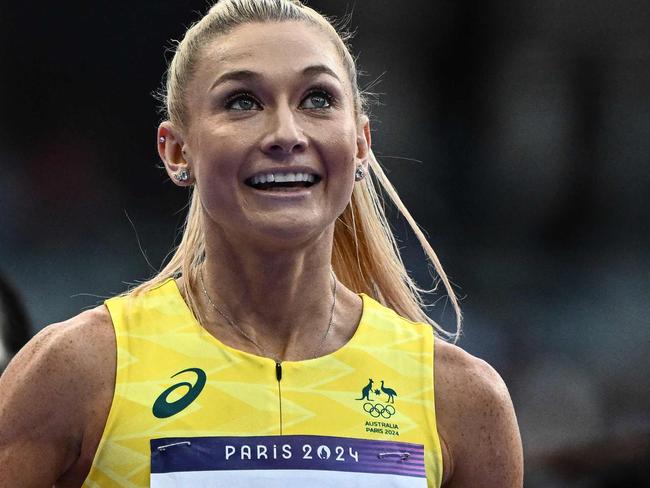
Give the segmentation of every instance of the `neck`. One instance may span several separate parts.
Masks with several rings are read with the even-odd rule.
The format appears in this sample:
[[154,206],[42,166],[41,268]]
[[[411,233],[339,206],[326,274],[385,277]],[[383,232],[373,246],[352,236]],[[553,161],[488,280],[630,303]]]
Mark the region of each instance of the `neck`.
[[279,251],[275,249],[271,252],[238,242],[237,246],[225,239],[216,239],[206,239],[206,259],[202,271],[207,297],[198,297],[204,327],[215,336],[234,347],[278,359],[301,359],[318,356],[338,347],[352,336],[357,320],[350,324],[350,304],[360,310],[360,299],[342,286],[338,287],[339,306],[333,311],[333,274],[331,270],[331,239],[323,237],[298,249]]

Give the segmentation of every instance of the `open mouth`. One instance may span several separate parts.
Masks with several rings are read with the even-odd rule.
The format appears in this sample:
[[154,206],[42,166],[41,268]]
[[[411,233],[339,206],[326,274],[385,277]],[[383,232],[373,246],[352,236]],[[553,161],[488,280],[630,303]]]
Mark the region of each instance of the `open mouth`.
[[322,177],[312,173],[275,172],[273,173],[259,173],[245,180],[245,184],[255,189],[265,191],[293,191],[310,187],[318,183]]

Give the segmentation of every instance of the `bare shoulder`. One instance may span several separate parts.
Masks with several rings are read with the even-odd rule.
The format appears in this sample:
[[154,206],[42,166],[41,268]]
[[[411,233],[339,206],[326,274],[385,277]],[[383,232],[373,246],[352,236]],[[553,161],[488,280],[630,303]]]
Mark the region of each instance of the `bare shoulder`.
[[514,410],[508,389],[500,375],[486,362],[473,356],[457,346],[436,340],[435,356],[436,412],[439,432],[446,452],[445,486],[454,488],[472,486],[514,488],[523,486],[523,458],[521,440]]
[[469,401],[475,400],[477,393],[486,394],[489,398],[502,399],[509,398],[508,390],[503,380],[496,370],[485,361],[470,354],[459,347],[440,340],[436,342],[435,358],[436,362],[436,387],[444,390],[445,396],[454,396],[465,404]]
[[[10,363],[2,378],[4,386],[16,386],[17,381],[35,373],[46,373],[49,381],[60,379],[62,373],[73,371],[93,371],[96,366],[101,365],[114,347],[115,340],[110,316],[106,308],[102,305],[91,310],[86,311],[66,321],[47,326],[31,339]],[[80,378],[81,382],[86,384],[86,380],[93,381],[93,377],[88,378]]]
[[104,410],[108,391],[113,389],[115,363],[115,341],[110,315],[103,305],[61,323],[51,325],[43,329],[16,355],[0,378],[0,447],[0,464],[11,468],[0,473],[0,486],[8,486],[18,478],[32,487],[24,478],[29,477],[34,483],[53,483],[77,463],[94,431],[97,413]]

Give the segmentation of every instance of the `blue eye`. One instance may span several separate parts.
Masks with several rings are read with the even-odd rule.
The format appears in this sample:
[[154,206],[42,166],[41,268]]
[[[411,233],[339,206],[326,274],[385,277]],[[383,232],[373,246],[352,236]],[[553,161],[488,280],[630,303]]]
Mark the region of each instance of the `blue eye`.
[[333,97],[328,93],[322,90],[316,90],[309,93],[303,101],[300,108],[311,109],[322,109],[331,108],[333,101]]
[[246,94],[239,94],[229,98],[226,102],[226,108],[232,110],[239,111],[260,110],[261,108],[260,104],[250,95]]

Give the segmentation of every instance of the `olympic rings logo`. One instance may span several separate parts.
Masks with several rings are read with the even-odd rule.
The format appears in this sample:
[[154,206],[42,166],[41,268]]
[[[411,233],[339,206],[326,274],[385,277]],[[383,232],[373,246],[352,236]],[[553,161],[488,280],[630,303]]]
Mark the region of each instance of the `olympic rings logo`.
[[370,402],[366,402],[363,406],[364,411],[369,414],[374,418],[381,417],[385,419],[389,419],[396,412],[395,408],[391,405],[384,405],[380,403],[374,404]]

